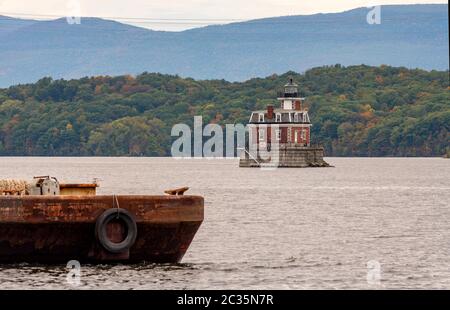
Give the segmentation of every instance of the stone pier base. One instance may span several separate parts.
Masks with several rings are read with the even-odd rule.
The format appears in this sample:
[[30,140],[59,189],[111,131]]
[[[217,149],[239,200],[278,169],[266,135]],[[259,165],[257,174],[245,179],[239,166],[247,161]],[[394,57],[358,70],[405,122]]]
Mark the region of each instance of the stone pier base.
[[261,152],[258,150],[249,151],[249,150],[242,151],[239,164],[240,167],[255,167],[270,166],[284,168],[294,168],[317,167],[331,167],[328,163],[324,161],[324,151],[323,147],[309,147],[293,145],[281,145],[278,147],[272,147],[269,152],[265,149]]

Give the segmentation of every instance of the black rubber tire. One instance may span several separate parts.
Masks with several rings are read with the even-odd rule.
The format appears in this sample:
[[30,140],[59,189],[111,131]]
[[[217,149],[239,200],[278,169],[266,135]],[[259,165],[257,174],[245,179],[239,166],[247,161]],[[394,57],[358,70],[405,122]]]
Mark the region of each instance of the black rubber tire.
[[[137,236],[137,227],[136,222],[131,214],[127,210],[119,208],[112,208],[105,211],[97,218],[95,228],[95,235],[97,240],[102,247],[108,252],[116,254],[125,252],[133,246],[136,240]],[[124,240],[119,243],[113,242],[108,238],[106,230],[107,224],[114,219],[118,219],[122,220],[125,224],[127,228],[127,235]]]

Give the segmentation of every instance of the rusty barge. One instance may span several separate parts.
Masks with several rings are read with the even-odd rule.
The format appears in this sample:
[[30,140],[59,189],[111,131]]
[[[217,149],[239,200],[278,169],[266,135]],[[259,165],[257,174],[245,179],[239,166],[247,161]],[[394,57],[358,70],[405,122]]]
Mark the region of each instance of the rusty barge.
[[96,195],[97,184],[60,184],[56,179],[47,177],[38,177],[31,184],[16,182],[14,186],[6,186],[0,182],[0,263],[34,262],[39,263],[66,263],[70,260],[93,263],[116,262],[137,263],[141,262],[160,263],[176,263],[180,262],[191,243],[204,218],[204,199],[200,196],[183,195],[188,188],[166,191],[166,195]]

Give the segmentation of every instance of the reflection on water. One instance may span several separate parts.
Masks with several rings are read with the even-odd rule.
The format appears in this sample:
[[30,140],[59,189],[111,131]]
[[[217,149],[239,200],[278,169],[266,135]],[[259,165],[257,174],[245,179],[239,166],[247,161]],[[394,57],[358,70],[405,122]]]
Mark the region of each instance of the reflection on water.
[[[65,266],[48,266],[23,264],[11,266],[0,265],[0,288],[50,288],[184,289],[267,288],[282,289],[367,288],[450,288],[450,186],[448,180],[450,173],[450,160],[415,158],[330,158],[326,160],[336,168],[281,169],[265,171],[259,169],[237,168],[237,160],[177,160],[170,158],[4,158],[0,159],[0,178],[29,178],[34,175],[53,175],[64,181],[90,181],[96,177],[101,179],[100,194],[159,194],[168,188],[191,186],[189,193],[205,195],[205,220],[183,261],[180,265],[82,265],[79,287],[66,282],[67,270]],[[380,262],[380,284],[368,284],[367,277],[369,260]]]

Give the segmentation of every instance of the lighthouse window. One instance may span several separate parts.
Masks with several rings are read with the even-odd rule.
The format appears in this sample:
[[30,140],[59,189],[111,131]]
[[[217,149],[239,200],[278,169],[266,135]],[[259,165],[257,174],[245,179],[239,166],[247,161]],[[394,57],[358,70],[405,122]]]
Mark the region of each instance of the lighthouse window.
[[261,113],[259,115],[259,122],[264,122],[264,115],[265,114]]
[[301,131],[301,136],[302,140],[305,140],[306,138],[306,131],[304,130]]
[[282,114],[278,113],[276,115],[276,122],[281,122],[281,115]]
[[264,141],[265,139],[265,130],[261,128],[259,130],[259,141]]
[[299,120],[298,113],[295,113],[294,116],[294,122],[298,122]]
[[281,131],[282,130],[278,129],[276,131],[276,137],[277,141],[280,141],[281,139]]

